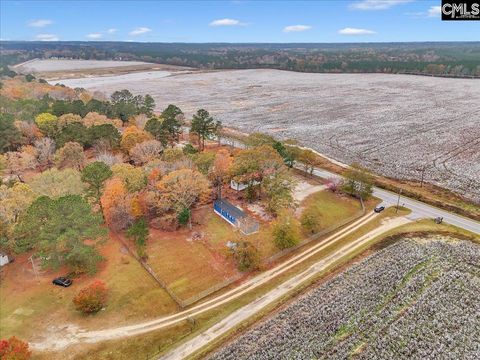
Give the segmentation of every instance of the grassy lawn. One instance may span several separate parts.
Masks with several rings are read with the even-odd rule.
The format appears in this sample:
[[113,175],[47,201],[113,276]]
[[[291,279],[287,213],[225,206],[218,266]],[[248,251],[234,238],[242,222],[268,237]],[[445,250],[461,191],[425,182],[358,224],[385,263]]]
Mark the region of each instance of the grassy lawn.
[[[51,285],[51,281],[54,277],[65,274],[65,270],[54,272],[43,272],[37,281],[32,271],[26,255],[17,257],[15,262],[2,268],[2,280],[0,286],[0,334],[2,338],[13,335],[30,340],[39,339],[39,335],[54,336],[45,329],[49,327],[61,327],[72,325],[88,329],[93,329],[129,323],[165,315],[176,311],[177,307],[168,294],[156,284],[153,280],[134,259],[120,251],[121,247],[119,243],[111,239],[101,248],[102,255],[109,259],[100,266],[99,271],[93,276],[83,276],[74,280],[73,286],[66,288]],[[72,299],[79,290],[96,279],[104,281],[109,289],[109,296],[106,309],[93,316],[83,316],[74,309]]]
[[273,254],[279,250],[275,247],[271,238],[271,225],[266,222],[261,222],[259,232],[248,235],[244,235],[229,224],[219,216],[213,213],[205,218],[206,232],[208,234],[207,241],[214,247],[223,253],[227,253],[226,243],[229,241],[235,242],[244,241],[249,241],[256,247],[260,254],[261,258],[265,258]]
[[300,204],[300,208],[307,209],[313,213],[316,217],[320,218],[321,228],[326,229],[344,221],[358,213],[361,209],[361,205],[359,201],[353,198],[328,191],[320,191],[310,195]]
[[[192,232],[187,227],[174,232],[168,232],[151,229],[150,236],[147,246],[148,263],[155,272],[180,299],[186,300],[195,295],[227,280],[238,274],[234,261],[226,255],[225,246],[210,246],[211,239],[210,234],[202,223],[216,216],[210,208],[194,213],[194,220],[198,218],[201,222],[193,227],[193,232],[203,234],[200,240],[191,240]],[[224,229],[220,226],[217,230],[222,234],[233,234],[231,227]]]

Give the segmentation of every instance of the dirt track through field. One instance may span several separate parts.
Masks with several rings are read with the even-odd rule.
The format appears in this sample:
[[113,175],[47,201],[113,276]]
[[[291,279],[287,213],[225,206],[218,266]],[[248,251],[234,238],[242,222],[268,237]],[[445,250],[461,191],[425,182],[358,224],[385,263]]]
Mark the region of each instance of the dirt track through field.
[[346,255],[360,248],[374,238],[391,229],[405,224],[410,221],[402,217],[392,219],[351,243],[347,244],[337,251],[317,262],[304,271],[296,275],[269,292],[243,307],[237,310],[207,330],[203,332],[191,340],[183,344],[171,352],[161,358],[161,360],[174,360],[183,359],[193,354],[212,341],[233,329],[252,316],[260,312],[266,307],[286,295],[296,287],[312,278],[319,273],[325,270]]
[[[235,288],[188,309],[172,315],[132,325],[94,331],[90,331],[79,329],[74,326],[66,326],[61,329],[46,329],[43,341],[33,342],[30,344],[33,349],[40,350],[59,350],[73,344],[82,342],[93,343],[137,335],[164,328],[171,326],[208,311],[219,307],[266,283],[278,275],[282,274],[345,237],[360,228],[374,218],[379,214],[373,213],[366,215],[315,245],[285,261],[277,266],[262,273],[252,278]],[[386,231],[384,226],[382,231]]]

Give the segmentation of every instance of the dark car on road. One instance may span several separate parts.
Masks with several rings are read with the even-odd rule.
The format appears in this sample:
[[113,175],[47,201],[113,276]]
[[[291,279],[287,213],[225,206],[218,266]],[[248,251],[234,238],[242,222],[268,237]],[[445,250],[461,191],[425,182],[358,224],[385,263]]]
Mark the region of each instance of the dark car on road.
[[377,206],[379,207],[375,207],[374,211],[375,213],[379,213],[381,212],[386,208],[383,206]]
[[69,287],[73,282],[72,280],[64,277],[59,277],[57,278],[56,278],[51,282],[55,285],[66,287]]

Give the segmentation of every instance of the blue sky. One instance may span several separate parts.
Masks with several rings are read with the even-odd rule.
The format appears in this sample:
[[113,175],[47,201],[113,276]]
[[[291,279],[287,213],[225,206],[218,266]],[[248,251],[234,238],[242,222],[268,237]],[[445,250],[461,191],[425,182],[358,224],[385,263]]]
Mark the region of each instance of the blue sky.
[[440,1],[412,0],[293,1],[79,1],[24,1],[2,0],[0,4],[1,9],[0,36],[1,40],[94,40],[160,42],[388,42],[411,41],[480,41],[480,21],[440,21]]

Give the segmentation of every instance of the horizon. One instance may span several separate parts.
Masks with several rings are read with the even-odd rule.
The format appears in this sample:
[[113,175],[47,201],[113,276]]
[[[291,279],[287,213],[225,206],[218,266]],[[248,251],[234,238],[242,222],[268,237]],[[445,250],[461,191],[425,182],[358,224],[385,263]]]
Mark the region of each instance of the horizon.
[[462,43],[469,44],[473,44],[477,43],[480,44],[480,40],[466,40],[468,41],[460,40],[444,41],[440,40],[436,41],[382,41],[374,42],[376,41],[366,42],[177,42],[155,41],[133,41],[111,40],[105,40],[101,41],[97,40],[67,40],[49,41],[47,42],[39,40],[6,40],[0,39],[0,43],[36,43],[44,45],[46,44],[69,43],[81,43],[98,44],[117,43],[140,44],[202,44],[221,45],[225,44],[230,45],[247,45],[254,44],[259,45],[278,44],[297,45],[295,44],[304,45],[319,45],[326,44],[330,45],[334,44],[345,45],[351,45],[386,44],[458,44]]

